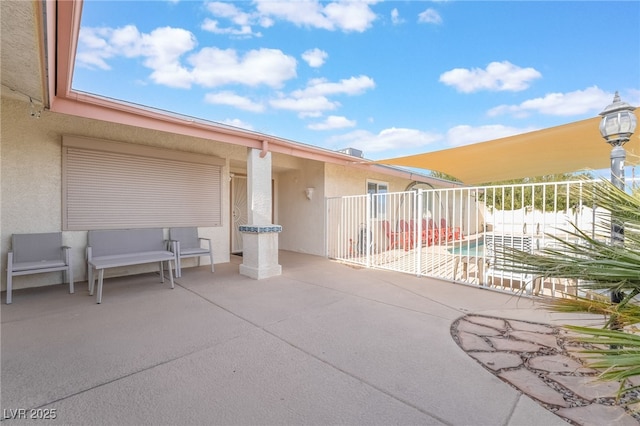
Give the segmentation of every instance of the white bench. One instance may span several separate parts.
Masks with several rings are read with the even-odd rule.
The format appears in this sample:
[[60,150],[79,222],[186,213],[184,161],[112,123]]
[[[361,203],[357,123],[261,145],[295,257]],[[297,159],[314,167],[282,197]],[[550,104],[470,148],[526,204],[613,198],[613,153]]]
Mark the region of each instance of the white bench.
[[532,254],[533,248],[533,240],[531,236],[523,235],[512,235],[484,233],[484,242],[486,261],[486,267],[484,273],[485,278],[484,282],[492,286],[494,278],[500,278],[504,287],[504,281],[519,281],[529,295],[533,289],[528,285],[534,282],[535,277],[530,274],[510,271],[510,267],[516,266],[501,258],[496,252],[505,249],[515,249]]
[[168,269],[172,290],[174,285],[171,261],[175,261],[175,254],[167,250],[166,242],[163,235],[163,230],[159,228],[147,229],[103,230],[88,231],[87,259],[88,269],[89,295],[93,295],[95,282],[94,271],[98,272],[98,285],[96,297],[96,302],[101,304],[104,273],[104,269],[158,262],[160,271],[161,280],[164,284],[164,271],[163,262],[168,262]]

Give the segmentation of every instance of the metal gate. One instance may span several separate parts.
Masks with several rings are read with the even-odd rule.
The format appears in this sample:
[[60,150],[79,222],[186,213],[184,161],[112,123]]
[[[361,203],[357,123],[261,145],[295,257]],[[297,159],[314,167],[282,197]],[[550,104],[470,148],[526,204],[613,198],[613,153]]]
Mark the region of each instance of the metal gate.
[[591,182],[584,181],[424,190],[327,198],[327,257],[366,267],[386,269],[505,291],[545,295],[556,297],[565,293],[576,294],[576,283],[569,280],[554,280],[503,273],[493,264],[492,247],[498,242],[534,252],[557,243],[555,238],[570,239],[573,224],[594,237],[606,239],[607,234],[597,235],[596,214],[607,214],[596,207],[584,205],[582,196]]

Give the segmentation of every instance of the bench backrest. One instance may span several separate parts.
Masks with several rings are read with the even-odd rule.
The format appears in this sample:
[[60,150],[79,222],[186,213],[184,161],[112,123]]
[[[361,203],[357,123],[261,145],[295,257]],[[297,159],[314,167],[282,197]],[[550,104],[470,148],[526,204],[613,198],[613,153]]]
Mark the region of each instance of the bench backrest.
[[13,259],[14,263],[60,260],[63,259],[62,240],[62,232],[55,232],[53,233],[12,234],[12,243]]
[[154,251],[166,251],[166,245],[162,228],[151,228],[149,229],[100,230],[92,230],[88,232],[88,245],[92,251],[92,256],[100,256],[124,254]]
[[180,242],[181,249],[192,248],[196,248],[200,247],[198,236],[198,232],[196,227],[181,227],[177,228],[170,228],[169,232],[169,236],[171,240],[178,241]]

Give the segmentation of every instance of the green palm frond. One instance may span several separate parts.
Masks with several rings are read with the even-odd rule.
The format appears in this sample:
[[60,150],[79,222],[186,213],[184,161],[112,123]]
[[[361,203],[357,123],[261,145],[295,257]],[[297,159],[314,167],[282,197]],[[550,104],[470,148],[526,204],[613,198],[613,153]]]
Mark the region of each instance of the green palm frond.
[[[544,278],[561,278],[577,280],[581,288],[592,290],[611,290],[629,292],[640,292],[640,191],[629,193],[620,190],[609,182],[603,181],[588,185],[587,189],[581,188],[583,198],[607,212],[615,212],[613,219],[610,213],[599,213],[599,222],[594,236],[590,235],[574,226],[567,233],[568,237],[562,237],[547,235],[553,244],[534,254],[507,247],[496,247],[496,256],[502,259],[503,268],[510,272],[525,273]],[[608,243],[612,221],[624,223],[624,244],[620,246]]]
[[596,349],[585,349],[582,353],[593,354],[592,361],[587,361],[587,366],[602,371],[598,378],[602,380],[621,382],[618,392],[618,397],[627,392],[638,387],[625,388],[628,379],[633,377],[640,376],[640,336],[635,334],[622,331],[574,326],[566,326],[571,330],[591,337],[577,336],[572,340],[585,344],[596,345]]
[[609,297],[601,296],[594,298],[567,296],[563,298],[545,300],[541,303],[549,309],[559,312],[569,313],[570,312],[586,312],[594,314],[599,314],[611,318],[615,317],[619,325],[623,327],[627,327],[640,322],[640,306],[633,303],[611,304]]
[[[582,334],[572,339],[591,346],[583,351],[589,358],[587,365],[601,371],[600,379],[620,381],[618,396],[631,389],[625,388],[628,378],[640,376],[640,336],[633,325],[640,323],[640,307],[635,299],[640,293],[640,190],[622,191],[606,180],[587,184],[578,189],[585,205],[597,206],[598,223],[592,236],[574,226],[568,232],[568,237],[548,236],[554,244],[535,253],[526,252],[511,248],[497,247],[495,255],[500,258],[504,271],[525,273],[544,278],[561,278],[574,280],[583,292],[600,291],[609,294],[616,291],[625,295],[621,303],[613,304],[604,296],[591,298],[571,296],[544,301],[546,307],[559,312],[587,312],[601,314],[609,319],[603,328],[568,326],[570,330]],[[624,225],[624,242],[620,244],[610,244],[612,224]]]

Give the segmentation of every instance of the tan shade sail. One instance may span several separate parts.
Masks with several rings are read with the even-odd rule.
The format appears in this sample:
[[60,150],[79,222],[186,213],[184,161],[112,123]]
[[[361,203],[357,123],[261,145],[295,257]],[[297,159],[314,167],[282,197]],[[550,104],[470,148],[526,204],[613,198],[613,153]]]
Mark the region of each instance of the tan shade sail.
[[[432,152],[377,161],[377,163],[438,171],[455,177],[469,185],[554,174],[604,169],[610,167],[611,146],[605,142],[599,131],[600,116],[589,119],[559,126],[485,142]],[[630,141],[624,145],[627,156],[625,164],[636,165],[640,163],[640,129],[636,129]],[[640,107],[634,112],[640,124]]]

